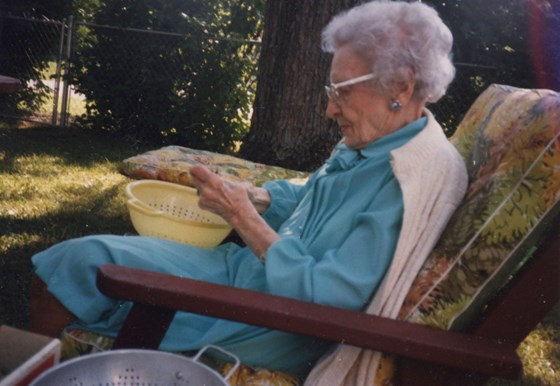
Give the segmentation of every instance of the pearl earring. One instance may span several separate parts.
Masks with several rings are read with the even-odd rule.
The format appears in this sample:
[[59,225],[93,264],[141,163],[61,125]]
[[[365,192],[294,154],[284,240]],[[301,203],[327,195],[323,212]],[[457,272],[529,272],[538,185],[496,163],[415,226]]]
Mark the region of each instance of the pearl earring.
[[400,111],[401,107],[402,109],[402,105],[401,102],[397,99],[395,99],[390,102],[389,107],[392,111]]

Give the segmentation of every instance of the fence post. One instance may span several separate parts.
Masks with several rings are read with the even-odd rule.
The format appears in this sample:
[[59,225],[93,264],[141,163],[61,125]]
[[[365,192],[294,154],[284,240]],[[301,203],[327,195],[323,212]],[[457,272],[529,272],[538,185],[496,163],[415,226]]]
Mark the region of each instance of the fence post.
[[74,18],[72,14],[69,18],[68,25],[67,42],[65,62],[66,64],[65,69],[65,73],[63,79],[64,84],[63,87],[62,101],[61,112],[61,127],[65,128],[67,123],[68,107],[69,90],[70,72],[70,59],[72,48],[72,41],[74,26]]
[[57,62],[55,78],[55,82],[53,104],[53,109],[51,122],[54,127],[57,123],[58,107],[58,100],[60,91],[61,69],[63,57],[65,31],[67,26],[66,22],[66,18],[62,19],[62,24],[60,38],[59,50],[57,58]]
[[[3,33],[5,17],[3,12],[0,12],[0,45],[2,42],[2,33]],[[0,63],[2,60],[2,51],[0,51]]]

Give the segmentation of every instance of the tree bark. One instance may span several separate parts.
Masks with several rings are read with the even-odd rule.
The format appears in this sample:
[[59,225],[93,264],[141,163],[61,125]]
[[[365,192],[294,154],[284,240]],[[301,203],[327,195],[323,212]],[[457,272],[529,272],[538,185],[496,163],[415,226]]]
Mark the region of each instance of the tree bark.
[[335,14],[356,4],[359,0],[268,0],[266,3],[263,39],[259,64],[256,95],[250,130],[245,139],[239,155],[252,161],[301,170],[312,170],[319,166],[328,156],[334,145],[341,138],[336,125],[327,119],[325,113],[327,99],[323,89],[324,84],[328,83],[331,56],[321,51],[321,31]]

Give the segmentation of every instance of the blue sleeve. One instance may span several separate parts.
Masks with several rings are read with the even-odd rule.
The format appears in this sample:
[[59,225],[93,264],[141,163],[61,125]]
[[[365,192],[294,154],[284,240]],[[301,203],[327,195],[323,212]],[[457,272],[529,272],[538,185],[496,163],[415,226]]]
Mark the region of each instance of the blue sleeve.
[[[392,260],[402,223],[403,207],[402,193],[397,182],[395,180],[383,188],[365,211],[359,213],[354,217],[352,227],[346,239],[338,248],[329,250],[321,257],[312,256],[298,237],[285,237],[272,244],[266,254],[265,262],[268,290],[274,294],[321,304],[356,310],[363,309],[379,285]],[[322,229],[328,232],[337,232],[335,223],[331,229]]]
[[271,203],[268,209],[264,212],[262,216],[265,220],[273,229],[278,230],[280,226],[293,212],[299,203],[307,188],[307,185],[299,185],[293,184],[285,180],[280,180],[276,181],[268,182],[262,185],[269,193],[271,197]]

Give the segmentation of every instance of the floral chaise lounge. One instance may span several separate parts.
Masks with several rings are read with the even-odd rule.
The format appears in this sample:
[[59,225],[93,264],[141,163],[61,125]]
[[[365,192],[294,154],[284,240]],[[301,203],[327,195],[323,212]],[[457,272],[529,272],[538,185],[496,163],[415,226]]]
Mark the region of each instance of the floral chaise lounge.
[[[505,284],[507,280],[521,265],[542,232],[543,219],[560,214],[560,96],[553,91],[520,89],[499,85],[491,85],[475,102],[466,114],[451,140],[465,159],[470,179],[468,191],[462,203],[452,218],[437,245],[425,262],[402,307],[399,318],[444,329],[463,329],[489,300],[494,292]],[[285,178],[302,179],[306,177],[305,173],[253,163],[230,156],[172,146],[146,153],[124,160],[121,166],[122,173],[134,178],[158,179],[189,185],[189,167],[196,163],[203,163],[221,175],[237,180],[247,180],[259,185],[270,179]],[[67,358],[110,348],[113,339],[73,329],[63,335],[63,356]],[[231,385],[298,385],[303,381],[288,374],[242,366],[230,380]],[[394,368],[392,358],[385,357],[378,373],[380,384],[391,377]],[[219,367],[225,373],[229,369],[226,363]]]

